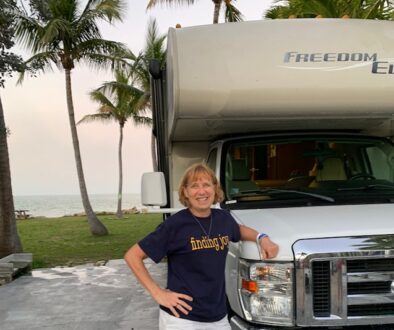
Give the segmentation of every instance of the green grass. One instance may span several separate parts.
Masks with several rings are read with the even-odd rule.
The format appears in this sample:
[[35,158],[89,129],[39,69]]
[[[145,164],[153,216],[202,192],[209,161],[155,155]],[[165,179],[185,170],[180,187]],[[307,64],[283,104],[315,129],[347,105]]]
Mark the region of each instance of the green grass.
[[69,266],[106,260],[123,258],[125,252],[135,243],[154,229],[162,220],[161,215],[155,214],[139,214],[135,215],[125,215],[123,219],[116,219],[114,215],[98,217],[111,233],[107,236],[96,237],[90,234],[89,228],[85,217],[41,218],[37,218],[17,221],[18,232],[22,242],[24,252],[33,253],[33,268],[53,267],[63,265]]

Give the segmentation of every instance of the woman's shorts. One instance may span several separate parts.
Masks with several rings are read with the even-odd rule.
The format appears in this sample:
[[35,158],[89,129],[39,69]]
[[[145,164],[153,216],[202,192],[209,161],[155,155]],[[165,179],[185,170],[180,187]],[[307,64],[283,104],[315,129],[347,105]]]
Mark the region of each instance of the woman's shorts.
[[160,309],[159,324],[159,329],[162,330],[231,330],[230,324],[227,319],[227,316],[220,320],[215,322],[200,322],[182,319],[171,315],[164,311]]

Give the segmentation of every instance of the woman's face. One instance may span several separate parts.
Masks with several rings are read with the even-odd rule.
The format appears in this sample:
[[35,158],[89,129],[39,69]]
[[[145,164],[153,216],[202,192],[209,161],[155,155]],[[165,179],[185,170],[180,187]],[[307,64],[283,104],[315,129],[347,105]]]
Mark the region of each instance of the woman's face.
[[189,181],[184,190],[185,197],[188,199],[189,204],[189,208],[194,215],[204,217],[209,216],[210,212],[210,206],[214,203],[215,197],[215,187],[210,177],[206,175],[202,175]]

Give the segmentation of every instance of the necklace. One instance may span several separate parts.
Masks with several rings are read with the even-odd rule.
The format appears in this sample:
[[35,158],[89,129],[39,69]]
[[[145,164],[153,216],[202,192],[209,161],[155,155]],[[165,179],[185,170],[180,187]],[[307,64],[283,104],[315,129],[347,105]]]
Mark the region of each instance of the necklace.
[[211,233],[213,219],[212,214],[212,213],[211,211],[210,220],[210,224],[208,233],[207,233],[202,225],[194,215],[190,210],[190,212],[193,218],[197,223],[200,227],[205,235],[209,238]]

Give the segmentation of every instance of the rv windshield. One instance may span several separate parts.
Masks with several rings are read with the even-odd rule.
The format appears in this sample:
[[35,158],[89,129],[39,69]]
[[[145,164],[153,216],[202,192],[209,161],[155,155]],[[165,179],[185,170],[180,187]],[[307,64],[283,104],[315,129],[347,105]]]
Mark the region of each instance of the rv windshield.
[[224,189],[226,197],[226,204],[235,206],[244,203],[254,203],[261,207],[287,204],[292,206],[303,205],[318,205],[325,204],[381,203],[394,201],[394,145],[386,139],[379,139],[360,136],[319,136],[269,138],[265,137],[232,141],[226,145],[224,158]]

